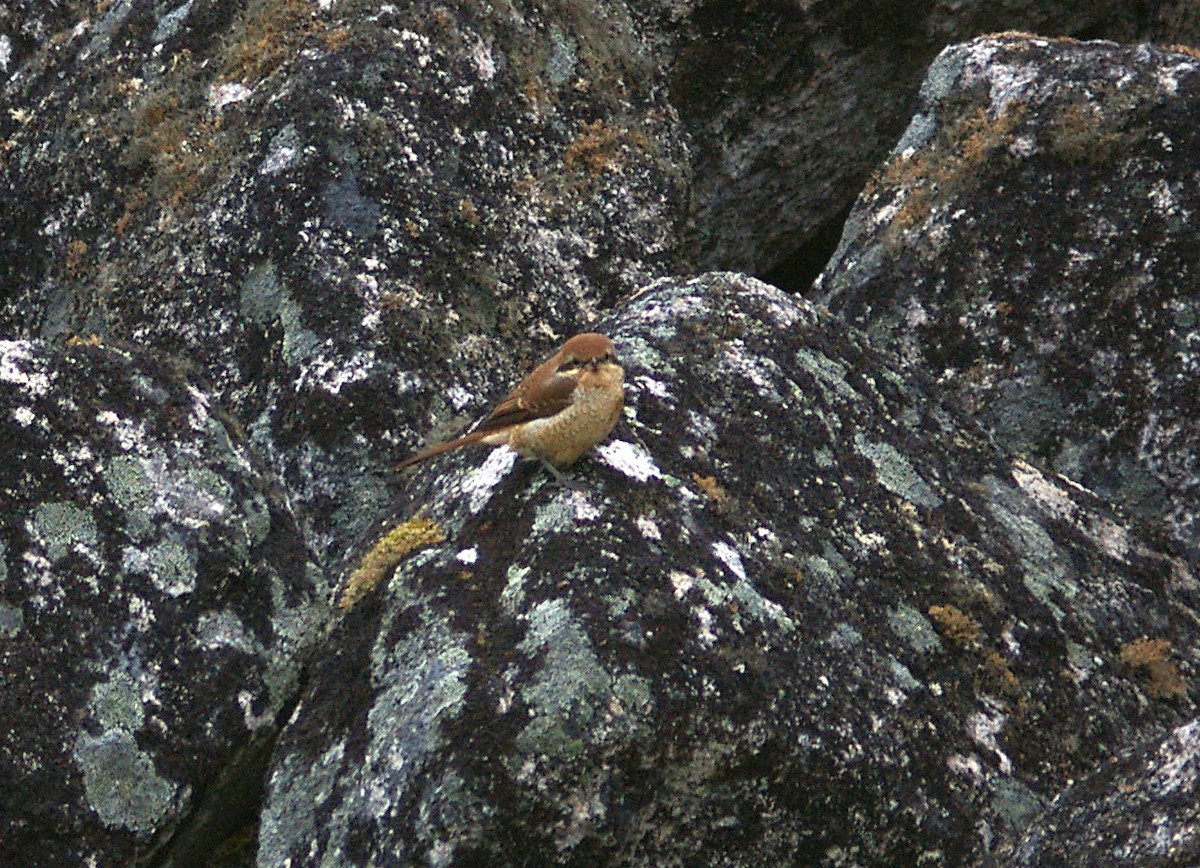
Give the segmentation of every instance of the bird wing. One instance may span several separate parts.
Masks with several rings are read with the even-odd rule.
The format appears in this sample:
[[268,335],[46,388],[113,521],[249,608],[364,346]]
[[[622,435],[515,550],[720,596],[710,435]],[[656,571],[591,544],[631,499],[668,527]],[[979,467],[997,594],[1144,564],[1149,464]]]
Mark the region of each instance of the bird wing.
[[475,431],[484,432],[555,415],[570,405],[576,385],[575,378],[555,375],[550,377],[534,388],[518,388],[496,406],[490,415],[482,421]]

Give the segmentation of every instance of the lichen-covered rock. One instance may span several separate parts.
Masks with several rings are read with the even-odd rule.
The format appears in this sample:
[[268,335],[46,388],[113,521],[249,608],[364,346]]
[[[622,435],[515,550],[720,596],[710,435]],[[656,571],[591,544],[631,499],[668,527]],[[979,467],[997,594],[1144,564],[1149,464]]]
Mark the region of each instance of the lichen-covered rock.
[[[1144,40],[1148,29],[1161,38],[1184,26],[1183,21],[1148,21],[1148,13],[1127,3],[1079,3],[1039,0],[958,0],[952,3],[914,3],[898,0],[827,0],[790,5],[767,2],[671,4],[669,18],[679,20],[671,67],[672,98],[693,140],[696,211],[691,236],[699,265],[765,273],[774,269],[794,279],[811,278],[823,265],[856,194],[903,129],[924,70],[945,45],[984,33],[1014,29],[1131,41]],[[1195,19],[1194,8],[1188,6],[1180,18]]]
[[277,717],[294,695],[304,653],[323,627],[328,595],[287,509],[252,465],[244,443],[231,436],[202,393],[160,363],[122,350],[82,345],[54,352],[38,341],[0,341],[0,517],[0,781],[0,865],[127,865],[154,855],[174,833],[183,849],[200,833],[212,835],[252,816],[257,783],[238,779],[239,768],[253,767],[277,730]]
[[1077,43],[1016,37],[985,39],[947,49],[929,71],[916,116],[888,162],[862,196],[837,253],[818,284],[825,303],[910,361],[929,370],[1008,448],[1074,479],[1144,517],[1166,521],[1196,563],[1200,516],[1200,304],[1191,275],[1200,272],[1200,250],[1195,243],[1200,200],[1194,181],[1200,141],[1200,60],[1193,54],[1101,43]]
[[1083,865],[1183,866],[1200,864],[1200,721],[1193,721],[1160,740],[1155,740],[1103,765],[1099,771],[1065,791],[1025,834],[1014,858],[1003,863],[1018,868],[1068,868]]
[[382,468],[419,443],[431,427],[477,411],[477,393],[461,387],[468,369],[481,394],[492,391],[565,335],[579,330],[626,293],[678,266],[676,235],[687,206],[687,152],[658,67],[621,3],[541,10],[479,4],[201,0],[180,4],[122,0],[56,34],[6,78],[0,124],[0,333],[21,336],[97,335],[185,357],[201,370],[306,508],[297,516],[321,558],[337,559],[389,495]]
[[1114,517],[1092,493],[1002,454],[939,407],[919,378],[896,367],[845,324],[753,279],[721,274],[653,285],[606,322],[626,365],[630,400],[614,439],[575,472],[587,491],[559,489],[537,468],[501,449],[444,456],[416,470],[395,516],[348,574],[377,573],[388,552],[403,552],[398,569],[372,590],[359,587],[312,673],[274,757],[261,829],[259,864],[817,864],[964,864],[1013,839],[1066,783],[1097,769],[1134,738],[1179,724],[1196,711],[1185,685],[1198,663],[1197,580],[1161,540]]

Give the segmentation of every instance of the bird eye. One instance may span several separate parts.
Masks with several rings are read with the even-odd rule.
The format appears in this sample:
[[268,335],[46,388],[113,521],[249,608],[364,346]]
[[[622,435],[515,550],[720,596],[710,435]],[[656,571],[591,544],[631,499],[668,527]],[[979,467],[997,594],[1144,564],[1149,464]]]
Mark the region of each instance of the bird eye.
[[579,368],[581,366],[581,362],[576,359],[569,359],[561,364],[558,369],[559,373],[569,372]]

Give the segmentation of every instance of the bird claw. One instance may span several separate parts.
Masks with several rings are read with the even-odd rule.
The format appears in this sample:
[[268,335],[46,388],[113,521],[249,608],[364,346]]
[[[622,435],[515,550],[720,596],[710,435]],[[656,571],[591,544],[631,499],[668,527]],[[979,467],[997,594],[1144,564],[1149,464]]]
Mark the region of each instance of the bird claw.
[[591,490],[587,485],[579,481],[567,478],[558,468],[541,458],[541,463],[551,474],[554,480],[554,484],[559,488],[568,490],[585,492]]

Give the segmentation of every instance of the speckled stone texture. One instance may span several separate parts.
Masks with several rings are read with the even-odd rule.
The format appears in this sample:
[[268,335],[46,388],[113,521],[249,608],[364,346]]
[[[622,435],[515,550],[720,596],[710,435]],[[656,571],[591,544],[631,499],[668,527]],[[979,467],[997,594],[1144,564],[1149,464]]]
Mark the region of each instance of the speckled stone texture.
[[1200,563],[1200,310],[1196,172],[1200,140],[1200,60],[1193,54],[1153,48],[1004,37],[948,48],[930,70],[922,89],[919,110],[893,154],[861,197],[834,258],[817,285],[823,301],[881,344],[926,370],[1007,448],[1081,483],[1142,517],[1168,524],[1194,564]]
[[[0,4],[0,441],[0,761],[0,863],[245,864],[480,863],[960,864],[1026,853],[1069,851],[1060,831],[1103,828],[1080,813],[1123,751],[1146,757],[1195,714],[1194,305],[1194,54],[1004,37],[950,48],[916,84],[943,44],[1001,27],[1137,40],[1196,28],[1190,4],[982,2],[623,3],[324,0],[16,0]],[[631,374],[630,406],[615,438],[577,469],[589,491],[562,491],[503,451],[451,455],[398,480],[387,468],[423,444],[460,430],[573,331],[611,329]],[[711,268],[799,274],[791,260],[828,256],[854,193],[909,121],[914,99],[921,113],[867,191],[821,287],[832,315],[738,275],[686,276]],[[1030,822],[1073,779],[1070,824]],[[1171,809],[1171,793],[1150,787],[1145,816]],[[347,606],[330,625],[326,588],[335,586]]]
[[586,491],[556,489],[542,471],[498,449],[441,457],[416,472],[392,523],[417,514],[440,525],[448,539],[415,554],[336,627],[277,749],[261,831],[260,866],[298,862],[472,864],[811,864],[841,853],[850,864],[965,864],[1019,831],[1065,784],[1102,764],[1145,727],[1178,725],[1194,707],[1186,696],[1148,703],[1149,680],[1119,660],[1122,645],[1144,635],[1173,637],[1166,665],[1196,665],[1196,581],[1159,541],[1119,522],[1094,495],[998,451],[942,409],[916,377],[896,367],[838,320],[751,278],[717,274],[651,286],[605,323],[621,351],[631,386],[626,417],[610,443],[576,473]]
[[676,234],[687,214],[688,153],[660,71],[622,4],[575,5],[571,11],[412,3],[196,0],[182,5],[122,0],[48,41],[3,83],[0,125],[0,335],[55,338],[94,335],[189,358],[304,508],[297,516],[323,565],[335,564],[389,498],[385,467],[420,443],[434,425],[452,428],[484,410],[484,401],[638,286],[681,267]]
[[243,822],[253,805],[252,784],[232,793],[224,788],[233,769],[254,764],[278,728],[276,717],[293,698],[304,655],[323,629],[328,594],[287,509],[255,469],[245,443],[235,440],[198,390],[158,361],[111,348],[79,345],[60,352],[40,342],[0,341],[0,437],[6,454],[0,468],[0,695],[0,863],[7,865],[128,865],[179,831],[182,853],[190,835],[228,835],[227,821]]
[[1122,757],[1059,796],[1043,816],[1034,823],[1022,839],[1014,859],[1008,864],[1018,868],[1067,868],[1079,865],[1183,866],[1200,864],[1200,722],[1194,721],[1173,731],[1164,739],[1155,739]]

